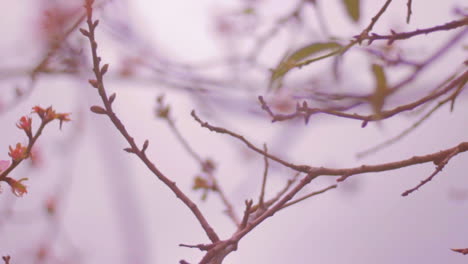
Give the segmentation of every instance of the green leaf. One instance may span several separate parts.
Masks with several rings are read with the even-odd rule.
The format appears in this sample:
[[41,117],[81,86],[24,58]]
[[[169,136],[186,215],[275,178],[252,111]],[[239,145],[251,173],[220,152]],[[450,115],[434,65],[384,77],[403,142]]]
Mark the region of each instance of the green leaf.
[[250,15],[255,14],[255,9],[251,7],[248,7],[244,9],[242,13],[246,15]]
[[373,108],[374,113],[378,116],[380,116],[382,111],[383,106],[387,95],[387,87],[388,89],[386,76],[384,70],[382,66],[377,64],[373,64],[372,67],[372,71],[374,76],[375,82],[375,88],[374,93],[371,98],[371,104]]
[[334,42],[327,42],[323,43],[314,43],[306,46],[297,50],[289,55],[287,53],[276,68],[272,70],[272,74],[270,80],[270,90],[275,83],[278,89],[281,85],[282,80],[286,73],[290,72],[289,71],[308,58],[317,53],[329,50],[335,50],[341,49],[342,46],[338,43]]
[[360,17],[360,0],[343,0],[343,4],[345,5],[348,15],[354,22],[358,22]]
[[324,43],[316,43],[308,45],[298,50],[292,54],[289,58],[289,60],[292,60],[296,62],[300,62],[302,60],[307,58],[316,53],[327,50],[337,49],[341,48],[341,45],[335,42],[328,42]]

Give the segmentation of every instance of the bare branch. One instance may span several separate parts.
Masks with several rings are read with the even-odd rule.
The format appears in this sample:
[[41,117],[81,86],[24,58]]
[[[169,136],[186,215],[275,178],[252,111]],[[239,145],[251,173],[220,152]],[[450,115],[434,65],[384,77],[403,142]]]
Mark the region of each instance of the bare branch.
[[427,183],[433,179],[435,175],[439,173],[445,166],[449,161],[450,159],[462,151],[458,148],[455,148],[453,152],[449,154],[442,160],[434,160],[434,162],[437,166],[436,170],[432,173],[429,177],[422,181],[415,187],[408,190],[403,193],[402,192],[402,196],[406,196],[419,189],[419,188]]

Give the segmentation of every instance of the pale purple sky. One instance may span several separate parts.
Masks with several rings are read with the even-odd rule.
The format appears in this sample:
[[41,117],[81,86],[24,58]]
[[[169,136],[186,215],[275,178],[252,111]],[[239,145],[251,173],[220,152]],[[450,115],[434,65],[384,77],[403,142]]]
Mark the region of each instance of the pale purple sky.
[[[3,183],[0,208],[14,201],[15,211],[34,211],[53,188],[65,188],[66,192],[61,213],[60,229],[66,236],[59,235],[57,252],[65,253],[70,241],[76,247],[82,262],[87,264],[120,263],[158,264],[175,263],[182,259],[195,263],[203,254],[197,250],[178,247],[180,243],[190,244],[207,243],[207,238],[189,210],[134,157],[121,150],[126,147],[122,138],[104,117],[93,115],[87,110],[90,105],[99,104],[96,92],[76,79],[43,77],[32,95],[13,110],[0,116],[2,131],[0,159],[7,159],[7,147],[23,138],[14,125],[18,118],[36,104],[51,105],[60,111],[73,113],[74,123],[65,124],[62,132],[57,132],[56,124],[49,126],[41,139],[40,148],[54,146],[42,169],[30,172],[29,194],[22,198],[12,197]],[[417,184],[434,170],[434,166],[429,164],[388,172],[355,176],[334,190],[280,212],[250,233],[240,242],[238,250],[227,257],[224,263],[319,263],[323,264],[352,263],[466,263],[467,257],[451,252],[450,248],[468,247],[466,220],[468,216],[467,201],[455,201],[449,197],[450,191],[467,187],[466,155],[459,155],[431,182],[409,197],[401,197],[401,193]],[[408,116],[398,116],[379,124],[370,124],[363,130],[359,122],[334,118],[321,118],[314,120],[307,126],[300,124],[288,136],[289,146],[287,151],[280,145],[284,130],[290,123],[270,123],[269,119],[236,114],[228,117],[222,125],[244,135],[259,146],[266,141],[272,152],[294,162],[320,166],[343,167],[392,161],[446,149],[466,140],[468,117],[463,112],[467,98],[460,98],[453,114],[445,107],[413,133],[397,144],[362,161],[355,158],[357,152],[395,135],[415,122]],[[234,202],[237,212],[241,215],[245,199],[257,198],[263,170],[262,157],[250,153],[242,144],[227,136],[211,133],[197,125],[188,113],[197,106],[188,94],[162,89],[155,84],[133,83],[109,81],[107,88],[118,93],[114,108],[137,141],[150,140],[148,154],[161,170],[172,178],[197,203],[201,194],[190,190],[199,166],[189,158],[164,122],[154,119],[155,96],[164,91],[177,119],[177,125],[203,157],[212,157],[219,166],[217,173],[220,183]],[[129,9],[129,17],[137,26],[138,34],[161,52],[186,63],[202,61],[219,57],[221,42],[213,36],[212,15],[218,11],[236,7],[240,1],[156,1],[134,0],[120,5]],[[5,36],[0,43],[2,61],[13,63],[36,56],[33,51],[26,53],[34,36],[27,29],[34,19],[26,2],[8,2],[9,10],[0,21],[0,31]],[[389,28],[397,27],[401,31],[444,23],[451,14],[453,6],[462,6],[462,1],[414,1],[412,23],[405,26],[405,0],[394,2],[376,27],[377,31],[387,33]],[[9,254],[18,259],[15,263],[29,263],[26,256],[47,234],[47,222],[43,215],[35,214],[39,223],[7,224],[0,231],[0,255]],[[342,36],[352,36],[364,27],[384,1],[363,1],[363,22],[357,27],[350,26],[338,1],[322,1],[326,17],[333,17],[331,33]],[[215,195],[199,206],[222,238],[226,238],[236,229],[222,212],[224,208]],[[418,80],[419,85],[430,84],[444,77],[436,75],[444,66],[459,62],[460,53],[451,53],[446,60],[428,70],[428,79]],[[268,193],[273,196],[292,173],[277,166],[271,170]],[[262,14],[273,18],[284,13],[284,2],[271,0]],[[333,179],[323,178],[311,184],[307,190],[317,190],[332,183]],[[353,85],[369,81],[356,70],[349,73],[353,78]],[[437,48],[451,33],[441,33],[429,42]],[[281,54],[266,56],[265,63],[274,68]],[[429,51],[434,48],[422,37],[412,47],[425,46]],[[71,149],[61,142],[70,136],[74,142]],[[14,84],[14,80],[0,83],[4,91]],[[284,37],[279,40],[278,49],[285,46]],[[26,169],[17,171],[19,175],[28,173]],[[252,97],[252,108],[258,107]],[[69,183],[61,174],[72,179]],[[109,61],[116,54],[109,53]]]

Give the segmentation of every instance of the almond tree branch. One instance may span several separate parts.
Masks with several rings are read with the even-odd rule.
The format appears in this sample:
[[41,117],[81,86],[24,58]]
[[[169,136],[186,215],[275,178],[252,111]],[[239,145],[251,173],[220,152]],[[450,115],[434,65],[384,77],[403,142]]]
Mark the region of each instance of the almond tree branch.
[[93,20],[92,14],[93,9],[92,8],[93,0],[85,0],[85,10],[86,8],[88,30],[80,29],[81,33],[88,38],[90,43],[93,63],[93,71],[96,78],[95,80],[90,80],[90,84],[97,89],[103,103],[104,109],[98,106],[93,106],[91,109],[94,113],[107,115],[111,121],[130,146],[126,151],[135,154],[157,178],[163,182],[193,213],[209,238],[213,243],[219,241],[219,237],[214,230],[209,224],[195,203],[188,198],[177,186],[175,182],[172,181],[159,170],[149,159],[146,155],[145,151],[149,141],[146,141],[141,150],[135,142],[134,138],[131,136],[113,110],[112,103],[115,98],[115,94],[108,97],[104,86],[103,77],[109,67],[106,63],[101,69],[100,65],[101,59],[97,53],[97,47],[98,45],[95,38],[95,30],[99,22],[98,20]]
[[[307,175],[295,186],[283,196],[265,210],[261,210],[252,217],[250,217],[253,211],[245,212],[244,219],[238,231],[227,240],[220,241],[211,249],[207,253],[200,263],[220,264],[222,260],[228,254],[237,249],[237,244],[239,240],[251,231],[263,221],[288,205],[291,205],[299,201],[337,187],[334,185],[315,193],[310,194],[295,201],[288,203],[295,195],[314,179],[320,176],[341,176],[337,181],[342,181],[353,175],[374,172],[388,171],[403,168],[409,166],[430,162],[436,163],[439,167],[438,172],[447,163],[450,158],[460,153],[468,151],[468,142],[463,142],[454,147],[437,152],[421,156],[416,156],[398,161],[373,165],[363,165],[356,167],[339,169],[322,167],[298,166],[280,159],[258,148],[242,136],[223,128],[213,126],[203,121],[192,110],[192,115],[197,122],[203,127],[215,132],[232,136],[243,142],[249,148],[262,155],[280,163],[287,167],[300,171],[306,170]],[[251,205],[246,204],[246,207],[251,207],[254,209]]]

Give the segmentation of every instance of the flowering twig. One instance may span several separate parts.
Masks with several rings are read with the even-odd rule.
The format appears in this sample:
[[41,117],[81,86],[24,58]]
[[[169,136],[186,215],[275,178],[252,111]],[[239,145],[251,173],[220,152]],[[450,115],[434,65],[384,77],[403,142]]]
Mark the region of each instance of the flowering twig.
[[142,148],[138,147],[134,139],[129,133],[123,124],[113,110],[112,104],[116,97],[115,93],[110,96],[108,96],[104,86],[103,77],[107,71],[109,66],[106,64],[102,67],[100,66],[101,60],[97,53],[97,42],[95,38],[95,30],[100,20],[93,20],[93,0],[85,0],[85,7],[87,17],[86,22],[88,26],[88,30],[80,29],[81,33],[88,38],[91,48],[93,64],[93,71],[96,79],[91,80],[89,81],[92,86],[97,89],[103,103],[104,107],[98,106],[92,106],[91,111],[97,114],[102,114],[108,116],[110,120],[119,132],[125,139],[130,146],[124,150],[136,155],[157,178],[161,181],[190,209],[197,219],[207,235],[212,242],[216,242],[219,241],[219,237],[207,221],[195,203],[179,189],[176,184],[161,172],[148,158],[145,151],[149,144],[148,140],[145,141]]
[[294,18],[298,18],[306,2],[305,0],[301,0],[291,12],[284,16],[279,18],[271,29],[263,35],[258,38],[255,43],[253,48],[247,57],[247,60],[253,62],[257,58],[268,41],[276,35],[282,27],[285,24],[289,21]]
[[28,139],[28,143],[25,147],[21,143],[17,143],[15,147],[9,147],[9,155],[11,158],[11,165],[2,161],[4,168],[0,168],[0,181],[4,181],[8,183],[15,195],[20,196],[27,192],[26,186],[22,182],[28,179],[26,178],[16,180],[8,176],[11,171],[12,171],[24,160],[31,157],[31,152],[34,145],[43,131],[47,124],[54,120],[58,120],[61,128],[63,122],[70,121],[69,113],[57,113],[50,107],[45,109],[38,106],[32,108],[32,112],[37,114],[41,118],[41,123],[35,133],[32,132],[32,118],[24,115],[17,124],[18,128],[24,131]]

